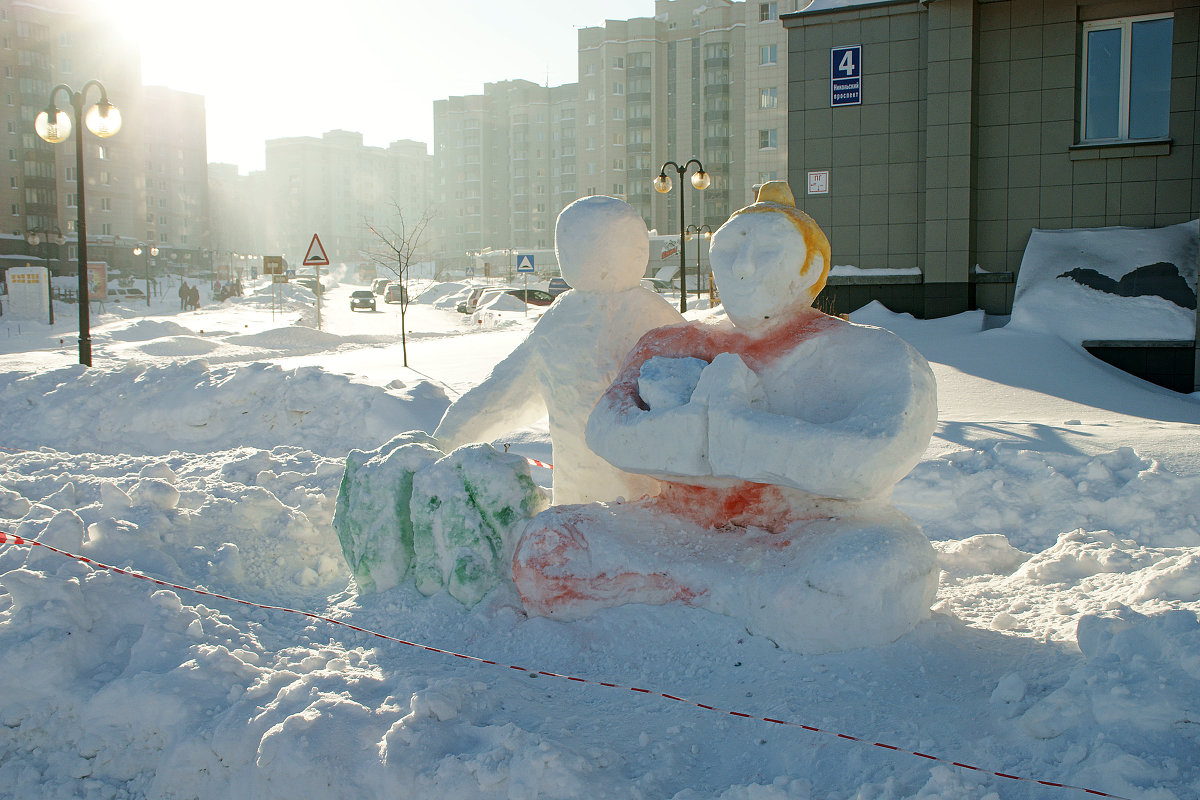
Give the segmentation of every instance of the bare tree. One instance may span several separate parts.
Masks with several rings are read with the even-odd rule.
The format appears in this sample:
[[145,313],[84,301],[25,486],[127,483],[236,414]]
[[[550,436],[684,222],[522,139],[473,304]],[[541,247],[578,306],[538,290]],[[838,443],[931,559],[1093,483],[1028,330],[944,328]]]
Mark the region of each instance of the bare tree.
[[410,266],[417,258],[433,215],[428,209],[413,223],[408,222],[399,203],[393,200],[392,205],[396,214],[393,225],[376,227],[369,222],[365,223],[367,227],[378,239],[382,246],[381,250],[367,254],[377,269],[393,275],[402,288],[400,300],[403,367],[407,367],[406,334],[406,312],[411,296],[409,289]]

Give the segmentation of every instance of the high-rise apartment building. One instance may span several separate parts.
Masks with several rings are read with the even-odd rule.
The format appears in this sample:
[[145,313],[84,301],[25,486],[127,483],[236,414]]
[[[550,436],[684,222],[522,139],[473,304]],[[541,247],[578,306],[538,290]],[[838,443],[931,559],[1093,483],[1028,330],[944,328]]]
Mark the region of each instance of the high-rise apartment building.
[[516,80],[486,84],[483,95],[452,97],[434,103],[435,235],[440,263],[451,265],[468,263],[471,254],[486,248],[528,251],[553,247],[553,223],[562,207],[578,196],[576,169],[576,85],[543,87],[528,81]]
[[579,30],[581,193],[619,195],[640,210],[648,225],[664,233],[678,230],[680,190],[660,196],[650,184],[666,160],[681,164],[696,157],[711,175],[713,183],[703,192],[685,188],[682,193],[688,224],[720,226],[731,212],[753,200],[755,187],[765,181],[786,176],[787,73],[785,32],[778,18],[781,11],[795,10],[795,0],[735,2],[707,0],[656,0],[654,17],[617,21]]
[[330,260],[351,263],[367,260],[367,254],[380,250],[380,241],[368,226],[383,230],[397,225],[399,213],[410,226],[428,212],[431,161],[424,143],[407,140],[392,142],[387,148],[364,146],[362,133],[339,130],[325,132],[321,137],[294,137],[266,141],[267,249],[297,264],[303,259],[314,234],[318,235]]
[[[735,210],[752,201],[757,184],[787,176],[787,89],[786,36],[778,14],[796,9],[796,1],[656,0],[654,17],[614,20],[578,31],[579,83],[547,88],[523,80],[486,84],[482,95],[449,98],[435,103],[435,223],[440,261],[467,264],[470,254],[487,249],[534,250],[553,247],[553,223],[559,211],[578,196],[618,195],[639,210],[649,226],[664,234],[678,232],[681,193],[688,224],[719,226]],[[660,196],[651,183],[666,160],[682,164],[695,156],[712,176],[712,185],[702,193],[690,187]]]
[[[77,2],[20,3],[6,0],[0,3],[0,124],[5,143],[0,149],[0,191],[8,191],[9,232],[20,235],[32,230],[60,230],[69,236],[74,232],[78,193],[73,136],[55,146],[42,141],[33,130],[34,117],[47,107],[52,88],[61,83],[79,91],[87,80],[100,79],[125,120],[138,119],[142,91],[138,53],[113,47],[104,21],[92,14],[89,4]],[[102,140],[90,135],[84,136],[89,233],[98,236],[134,235],[136,217],[140,207],[138,172],[141,137],[136,124],[110,139]],[[70,113],[69,95],[61,91],[56,94],[56,104]],[[94,88],[87,94],[89,106],[100,97]]]
[[210,225],[205,105],[203,96],[160,87],[145,87],[143,95],[142,137],[143,147],[143,181],[140,196],[143,226],[144,242],[161,247],[171,245],[184,249],[208,249],[213,246]]
[[[48,106],[52,89],[61,84],[80,92],[89,81],[99,81],[122,116],[122,130],[107,140],[83,132],[86,217],[91,259],[107,261],[112,268],[143,267],[143,261],[130,253],[139,240],[159,247],[167,264],[172,260],[202,268],[208,263],[209,236],[204,98],[162,87],[143,87],[139,51],[124,39],[116,25],[106,17],[103,5],[81,0],[40,0],[36,3],[0,0],[0,163],[0,192],[8,192],[0,206],[0,232],[21,237],[32,232],[60,232],[68,238],[66,259],[75,259],[79,194],[74,134],[59,144],[49,145],[34,133],[33,119]],[[53,102],[72,117],[72,125],[84,124],[74,118],[68,91],[58,90]],[[85,110],[101,98],[94,85],[84,95]]]

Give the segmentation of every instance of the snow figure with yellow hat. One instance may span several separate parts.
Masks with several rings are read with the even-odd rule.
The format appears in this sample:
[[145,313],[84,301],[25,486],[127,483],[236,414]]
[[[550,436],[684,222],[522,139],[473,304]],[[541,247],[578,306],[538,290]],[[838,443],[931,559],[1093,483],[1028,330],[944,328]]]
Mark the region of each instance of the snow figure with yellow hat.
[[620,469],[655,476],[664,482],[659,495],[634,501],[555,506],[533,517],[514,555],[514,578],[527,612],[568,620],[627,603],[683,603],[744,620],[750,630],[803,653],[841,650],[893,641],[927,616],[937,583],[935,552],[919,528],[890,505],[891,488],[919,461],[936,425],[936,384],[926,359],[893,333],[829,316],[811,307],[827,278],[831,248],[819,226],[798,208],[785,181],[763,184],[756,203],[735,213],[712,237],[711,262],[727,318],[657,329],[642,336],[589,418],[586,434],[589,447]]

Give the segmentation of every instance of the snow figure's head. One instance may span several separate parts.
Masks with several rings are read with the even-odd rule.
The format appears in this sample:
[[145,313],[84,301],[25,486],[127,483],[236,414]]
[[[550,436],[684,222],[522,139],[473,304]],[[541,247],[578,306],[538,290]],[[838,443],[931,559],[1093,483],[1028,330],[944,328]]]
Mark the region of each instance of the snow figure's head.
[[561,211],[557,220],[555,235],[555,249],[562,276],[575,290],[587,292],[619,292],[639,286],[649,261],[649,235],[643,219],[633,207],[619,199],[606,196],[591,196],[576,200]]
[[710,262],[723,304],[730,319],[738,326],[753,327],[795,308],[811,305],[825,284],[829,270],[830,246],[824,233],[810,216],[796,208],[792,192],[785,181],[770,181],[761,186],[755,203],[734,213],[712,236]]

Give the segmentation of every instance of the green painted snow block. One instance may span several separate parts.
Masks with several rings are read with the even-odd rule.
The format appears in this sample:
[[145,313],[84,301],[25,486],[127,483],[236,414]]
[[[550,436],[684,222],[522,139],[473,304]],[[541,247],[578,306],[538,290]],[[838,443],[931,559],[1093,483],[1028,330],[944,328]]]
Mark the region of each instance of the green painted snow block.
[[410,508],[414,473],[433,464],[443,456],[432,437],[422,431],[411,431],[398,435],[373,451],[352,450],[348,455],[335,506],[333,521],[345,559],[361,591],[384,591],[397,585],[404,580],[413,562],[413,529]]
[[414,476],[411,503],[416,586],[426,596],[446,587],[450,595],[470,607],[502,581],[511,581],[511,557],[526,521],[549,505],[549,495],[531,479],[527,461],[519,455],[503,453],[484,443],[464,446]]

